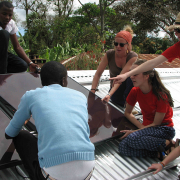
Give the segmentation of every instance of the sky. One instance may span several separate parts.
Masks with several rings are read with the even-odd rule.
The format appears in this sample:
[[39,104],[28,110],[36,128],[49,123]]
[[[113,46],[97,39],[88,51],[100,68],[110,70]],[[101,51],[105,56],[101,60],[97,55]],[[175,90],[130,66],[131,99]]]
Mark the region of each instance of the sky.
[[[16,9],[15,7],[14,12],[18,15],[18,19],[20,20],[18,24],[17,25],[19,29],[19,31],[23,36],[24,34],[24,29],[21,25],[21,22],[24,21],[25,21],[25,16],[26,18],[25,14],[25,10],[21,9]],[[94,1],[97,5],[99,2],[99,0],[80,0],[82,4],[88,3],[91,2],[89,3],[94,3]],[[77,1],[79,0],[74,0],[74,9],[76,9],[81,6],[79,2]],[[164,31],[160,31],[158,37],[164,37],[166,33]]]

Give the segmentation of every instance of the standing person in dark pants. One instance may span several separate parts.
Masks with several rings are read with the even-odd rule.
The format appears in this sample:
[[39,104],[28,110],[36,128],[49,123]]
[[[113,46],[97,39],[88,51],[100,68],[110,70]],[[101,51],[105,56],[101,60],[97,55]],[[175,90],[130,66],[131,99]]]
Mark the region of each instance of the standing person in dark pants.
[[[82,93],[67,87],[67,71],[63,65],[55,61],[51,61],[42,66],[41,75],[42,88],[39,88],[26,92],[21,99],[18,109],[10,123],[5,130],[6,138],[12,138],[16,149],[31,179],[36,180],[54,179],[59,180],[87,180],[91,177],[95,163],[94,158],[94,151],[95,149],[89,138],[90,132],[88,122],[87,99]],[[30,118],[31,114],[32,114],[38,134],[38,138],[35,137],[27,131],[21,131],[21,129],[26,120]]]
[[[14,6],[9,2],[7,1],[3,1],[1,2],[0,3],[0,74],[10,73],[14,73],[23,72],[27,70],[28,66],[30,67],[30,71],[35,72],[36,70],[37,65],[35,64],[28,58],[23,49],[20,45],[17,38],[16,33],[18,29],[14,21],[15,20],[12,20]],[[9,39],[10,39],[13,45],[14,49],[18,56],[15,55],[8,52]]]

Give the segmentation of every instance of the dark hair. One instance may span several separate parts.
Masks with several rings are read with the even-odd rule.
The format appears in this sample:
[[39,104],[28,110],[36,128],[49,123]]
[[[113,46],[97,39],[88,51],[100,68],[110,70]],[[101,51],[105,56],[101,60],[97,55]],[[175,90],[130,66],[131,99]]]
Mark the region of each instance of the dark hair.
[[0,9],[4,6],[8,8],[14,8],[14,6],[12,5],[13,4],[7,1],[3,1],[1,2],[0,3]]
[[[149,75],[149,79],[148,80],[149,84],[153,85],[152,86],[152,91],[157,97],[159,101],[161,99],[165,101],[168,100],[169,103],[172,108],[174,106],[172,97],[171,96],[170,91],[165,87],[160,78],[158,72],[154,69],[152,70],[150,70],[146,72],[143,72],[143,75]],[[148,60],[143,59],[139,59],[133,64],[136,65],[140,65],[147,61]]]
[[66,77],[67,75],[67,71],[65,67],[60,63],[55,61],[51,61],[46,63],[42,66],[40,76],[41,74],[41,82],[43,86],[47,86],[53,84],[58,84],[62,85],[62,81],[63,77]]

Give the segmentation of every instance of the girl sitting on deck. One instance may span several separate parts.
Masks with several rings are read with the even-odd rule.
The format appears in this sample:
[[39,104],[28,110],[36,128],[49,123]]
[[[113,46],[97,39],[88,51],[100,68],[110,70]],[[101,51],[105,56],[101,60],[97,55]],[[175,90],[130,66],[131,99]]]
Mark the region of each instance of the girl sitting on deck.
[[[175,130],[173,127],[173,123],[172,119],[173,113],[172,106],[173,108],[173,101],[169,91],[164,87],[156,70],[153,69],[146,72],[134,75],[130,77],[132,81],[134,86],[126,99],[127,103],[125,111],[125,116],[135,125],[140,129],[132,131],[133,130],[124,130],[120,132],[126,133],[122,136],[122,140],[119,145],[119,151],[121,155],[129,156],[142,157],[157,157],[162,158],[162,153],[157,152],[161,152],[166,150],[171,152],[171,148],[175,146],[175,142],[172,140],[175,135]],[[138,102],[142,112],[143,116],[143,122],[142,124],[136,119],[132,113],[132,111],[136,103]],[[135,68],[145,62],[147,60],[137,60],[132,66],[131,70]]]

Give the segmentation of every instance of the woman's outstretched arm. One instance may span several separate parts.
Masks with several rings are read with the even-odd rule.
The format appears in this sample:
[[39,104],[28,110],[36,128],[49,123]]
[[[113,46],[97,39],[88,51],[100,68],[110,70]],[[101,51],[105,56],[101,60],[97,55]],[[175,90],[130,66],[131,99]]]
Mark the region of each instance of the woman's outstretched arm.
[[158,65],[166,61],[168,59],[162,55],[161,55],[157,57],[144,63],[132,70],[124,74],[122,74],[112,78],[110,78],[110,80],[114,80],[114,84],[120,84],[124,81],[129,77],[133,75],[140,74],[138,73],[145,72],[154,68]]

